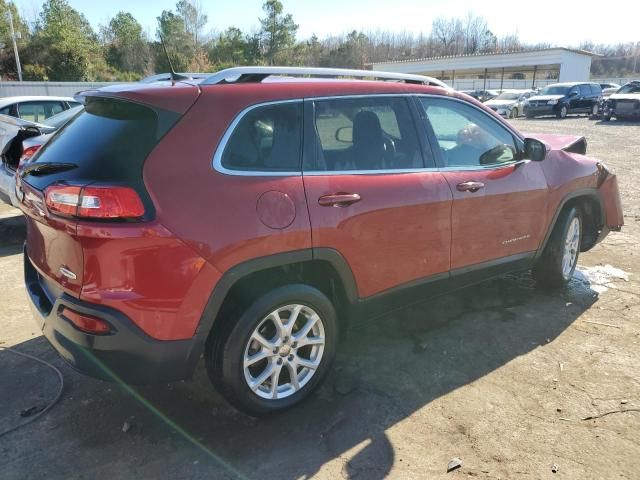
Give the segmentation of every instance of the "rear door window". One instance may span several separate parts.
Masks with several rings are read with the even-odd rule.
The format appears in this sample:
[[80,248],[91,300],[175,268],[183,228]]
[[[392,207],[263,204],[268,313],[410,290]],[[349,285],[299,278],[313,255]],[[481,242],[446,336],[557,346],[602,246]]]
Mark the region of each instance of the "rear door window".
[[306,165],[304,170],[315,171],[363,171],[410,169],[425,168],[412,114],[406,98],[373,96],[365,98],[358,98],[319,100],[314,102],[314,121],[318,146],[314,161],[315,165]]
[[62,102],[54,101],[43,101],[39,102],[21,102],[18,106],[19,117],[25,120],[36,122],[40,122],[56,114],[61,112],[65,109]]
[[301,168],[301,145],[302,101],[297,101],[261,106],[254,108],[244,115],[233,130],[225,145],[221,158],[222,168],[239,171],[272,172],[299,172]]
[[580,95],[584,97],[587,97],[592,95],[592,93],[591,89],[589,85],[581,85],[579,86],[580,90]]

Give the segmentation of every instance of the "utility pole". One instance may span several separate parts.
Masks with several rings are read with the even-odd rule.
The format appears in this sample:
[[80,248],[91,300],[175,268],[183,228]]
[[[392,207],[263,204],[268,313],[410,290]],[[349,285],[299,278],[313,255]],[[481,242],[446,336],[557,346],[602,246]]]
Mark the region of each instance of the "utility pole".
[[19,57],[14,28],[12,12],[10,6],[7,10],[10,27],[10,31],[13,44],[14,54],[16,62],[18,76],[20,83],[22,80],[22,74],[21,65]]

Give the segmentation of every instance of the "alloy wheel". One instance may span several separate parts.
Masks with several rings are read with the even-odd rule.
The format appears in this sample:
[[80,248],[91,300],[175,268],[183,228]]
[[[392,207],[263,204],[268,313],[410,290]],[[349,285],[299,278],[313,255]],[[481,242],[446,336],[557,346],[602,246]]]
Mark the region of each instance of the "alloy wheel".
[[574,217],[571,221],[565,238],[563,255],[562,260],[562,272],[565,279],[569,279],[573,272],[577,260],[580,238],[580,221],[578,217]]
[[321,364],[325,347],[325,332],[323,322],[318,313],[309,306],[298,304],[291,304],[279,308],[268,314],[253,331],[246,345],[243,362],[244,378],[250,389],[261,398],[275,400],[288,397],[296,393],[310,381]]

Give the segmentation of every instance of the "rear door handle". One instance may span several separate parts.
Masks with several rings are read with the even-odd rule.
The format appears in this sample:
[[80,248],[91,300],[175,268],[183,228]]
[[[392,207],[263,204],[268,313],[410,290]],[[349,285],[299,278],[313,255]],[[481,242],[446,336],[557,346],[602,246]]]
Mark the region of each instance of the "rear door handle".
[[322,206],[344,207],[360,201],[361,198],[359,194],[353,193],[336,193],[322,196],[318,199],[318,203]]
[[485,187],[485,186],[482,182],[472,181],[467,181],[465,182],[459,183],[456,187],[458,191],[462,192],[466,192],[465,191],[474,193],[481,189]]

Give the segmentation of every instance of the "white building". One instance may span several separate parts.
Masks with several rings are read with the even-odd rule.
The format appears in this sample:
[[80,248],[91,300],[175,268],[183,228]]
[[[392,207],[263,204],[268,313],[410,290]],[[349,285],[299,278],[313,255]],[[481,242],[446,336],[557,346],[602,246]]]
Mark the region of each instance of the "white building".
[[580,50],[559,47],[539,50],[508,53],[495,53],[437,57],[421,59],[375,63],[368,65],[371,69],[389,72],[419,74],[429,75],[440,79],[459,89],[466,88],[529,88],[542,86],[551,83],[589,80],[592,57],[599,54]]

